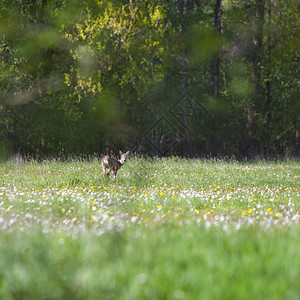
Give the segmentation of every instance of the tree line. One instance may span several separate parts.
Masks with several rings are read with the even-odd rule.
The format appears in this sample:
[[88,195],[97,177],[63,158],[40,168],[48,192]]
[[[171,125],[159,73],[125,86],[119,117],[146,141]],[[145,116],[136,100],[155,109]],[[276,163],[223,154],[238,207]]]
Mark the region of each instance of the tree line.
[[296,0],[208,0],[200,1],[192,0],[106,1],[90,0],[86,1],[70,0],[0,0],[0,159],[6,158],[15,153],[38,158],[74,155],[91,155],[111,151],[130,150],[139,154],[244,158],[292,156],[299,157],[300,145],[300,101],[299,97],[300,77],[300,39],[299,35],[300,17],[300,3]]

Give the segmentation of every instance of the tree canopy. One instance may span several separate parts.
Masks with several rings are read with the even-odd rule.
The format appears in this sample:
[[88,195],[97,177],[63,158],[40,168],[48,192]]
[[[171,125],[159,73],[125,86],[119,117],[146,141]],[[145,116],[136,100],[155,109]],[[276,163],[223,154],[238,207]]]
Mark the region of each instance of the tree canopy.
[[89,155],[122,149],[129,149],[142,154],[248,158],[290,155],[298,156],[300,149],[300,101],[299,97],[300,77],[300,14],[300,3],[296,0],[281,1],[277,0],[216,0],[212,1],[180,0],[118,1],[38,0],[0,0],[0,160],[14,153],[36,157],[55,157],[73,155]]

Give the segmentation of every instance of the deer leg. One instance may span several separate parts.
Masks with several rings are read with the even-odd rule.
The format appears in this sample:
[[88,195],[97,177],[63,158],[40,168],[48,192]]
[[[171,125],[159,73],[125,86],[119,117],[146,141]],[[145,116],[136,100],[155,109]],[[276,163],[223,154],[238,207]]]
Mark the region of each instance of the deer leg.
[[113,170],[111,171],[114,177],[114,181],[116,178],[116,170],[115,169],[111,169]]
[[105,166],[105,165],[101,166],[103,167],[103,173],[104,177],[107,176],[109,176],[110,170],[106,173],[106,169],[109,168]]
[[106,175],[107,175],[108,178],[111,171],[112,173],[112,169],[110,168]]
[[103,171],[103,175],[105,178],[106,174],[106,168],[103,166],[102,165]]

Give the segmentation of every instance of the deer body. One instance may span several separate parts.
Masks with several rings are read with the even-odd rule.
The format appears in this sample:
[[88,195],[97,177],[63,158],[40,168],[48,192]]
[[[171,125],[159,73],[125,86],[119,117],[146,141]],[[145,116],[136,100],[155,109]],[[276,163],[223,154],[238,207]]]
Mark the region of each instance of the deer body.
[[[103,170],[103,175],[108,177],[111,171],[114,176],[114,180],[115,178],[116,180],[117,172],[124,164],[129,153],[129,151],[128,151],[125,153],[124,154],[121,150],[120,153],[121,157],[119,160],[112,158],[111,157],[107,155],[102,158],[101,162]],[[108,169],[108,172],[105,171]]]

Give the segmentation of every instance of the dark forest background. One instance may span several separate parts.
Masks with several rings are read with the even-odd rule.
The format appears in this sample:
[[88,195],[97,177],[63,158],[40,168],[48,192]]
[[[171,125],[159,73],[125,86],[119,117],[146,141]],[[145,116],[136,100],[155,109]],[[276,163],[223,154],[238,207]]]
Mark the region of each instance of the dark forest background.
[[139,154],[158,155],[177,155],[189,157],[227,157],[240,159],[267,158],[290,156],[299,157],[300,145],[300,34],[300,2],[296,0],[198,0],[106,1],[90,0],[86,1],[66,0],[0,0],[0,158],[4,159],[16,154],[32,158],[65,157],[72,155],[93,155],[128,149]]

